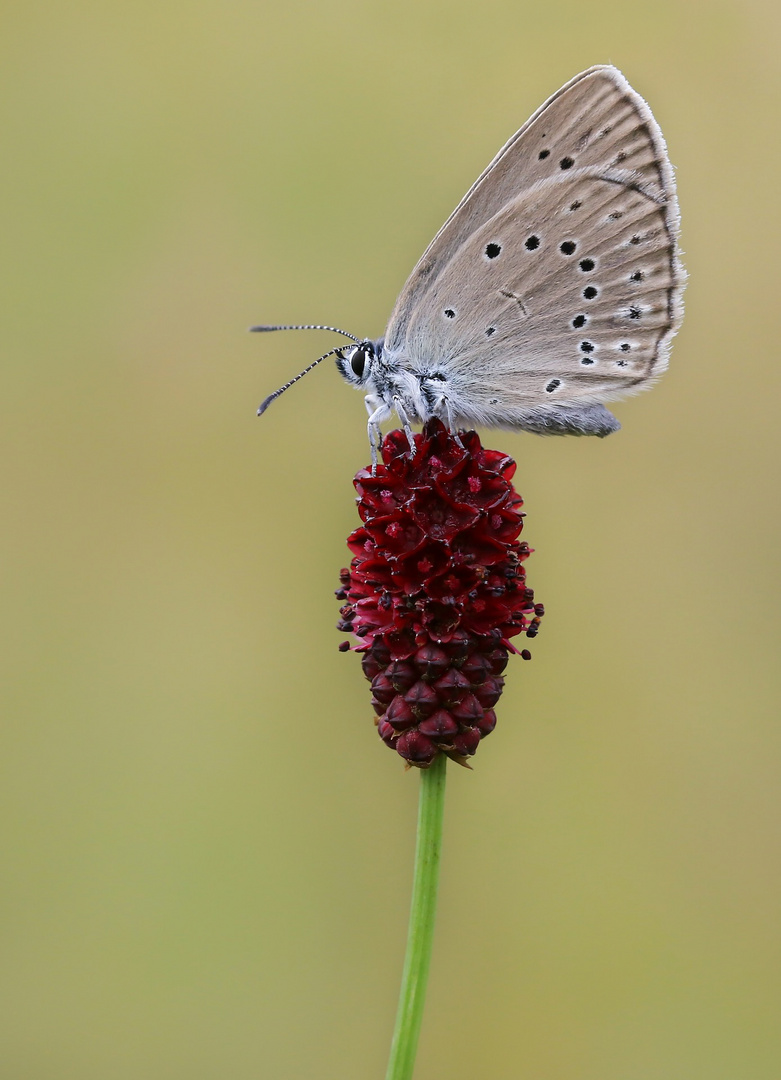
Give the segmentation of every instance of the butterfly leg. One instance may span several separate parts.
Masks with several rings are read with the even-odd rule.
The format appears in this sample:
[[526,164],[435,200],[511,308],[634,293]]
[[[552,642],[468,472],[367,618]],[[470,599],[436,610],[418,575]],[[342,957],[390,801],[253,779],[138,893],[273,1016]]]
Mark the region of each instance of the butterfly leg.
[[394,395],[393,400],[393,405],[400,419],[406,435],[410,451],[410,458],[415,456],[415,449],[414,438],[409,419],[403,405],[400,397]]
[[445,408],[447,419],[447,424],[449,432],[453,435],[455,442],[462,448],[463,444],[460,439],[449,399],[443,396],[442,401]]
[[364,400],[369,416],[367,428],[371,452],[372,474],[376,474],[378,459],[378,449],[381,438],[380,422],[390,416],[390,410],[384,402],[379,402],[374,395],[366,395]]

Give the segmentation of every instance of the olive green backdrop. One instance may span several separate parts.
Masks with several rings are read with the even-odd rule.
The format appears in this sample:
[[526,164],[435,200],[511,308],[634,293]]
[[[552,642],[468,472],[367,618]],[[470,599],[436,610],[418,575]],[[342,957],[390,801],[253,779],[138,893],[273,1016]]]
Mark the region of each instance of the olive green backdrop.
[[688,310],[667,377],[653,392],[616,407],[624,431],[603,442],[489,433],[488,442],[516,456],[533,555],[528,576],[548,612],[530,664],[512,663],[496,733],[481,746],[473,771],[450,769],[440,919],[416,1080],[776,1080],[781,1073],[779,962],[778,510],[781,385],[778,325],[779,7],[769,0],[430,3],[50,2],[5,5],[0,36],[2,453],[2,929],[0,1074],[10,1080],[360,1080],[383,1076],[403,953],[418,782],[378,741],[357,657],[338,654],[336,581],[356,519],[350,478],[368,459],[362,400],[325,364],[256,421],[256,403],[334,342],[327,335],[248,336],[253,321],[326,321],[377,337],[399,288],[433,233],[506,138],[561,83],[592,63],[615,62],[653,106],[679,174]]

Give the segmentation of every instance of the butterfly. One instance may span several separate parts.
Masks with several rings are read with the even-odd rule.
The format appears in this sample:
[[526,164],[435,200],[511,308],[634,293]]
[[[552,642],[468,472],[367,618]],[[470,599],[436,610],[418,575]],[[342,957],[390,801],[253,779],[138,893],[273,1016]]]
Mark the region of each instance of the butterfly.
[[471,425],[517,429],[541,434],[608,435],[621,426],[603,404],[650,387],[667,368],[672,338],[680,325],[685,277],[678,250],[679,216],[674,175],[662,134],[649,108],[614,66],[595,66],[573,78],[541,106],[500,151],[469,190],[423,254],[400,293],[382,339],[361,339],[333,327],[257,326],[255,330],[326,328],[350,337],[355,344],[333,348],[263,402],[258,413],[325,358],[334,355],[342,377],[365,393],[372,458],[376,462],[380,423],[396,412],[411,442],[411,423],[439,416],[452,430]]

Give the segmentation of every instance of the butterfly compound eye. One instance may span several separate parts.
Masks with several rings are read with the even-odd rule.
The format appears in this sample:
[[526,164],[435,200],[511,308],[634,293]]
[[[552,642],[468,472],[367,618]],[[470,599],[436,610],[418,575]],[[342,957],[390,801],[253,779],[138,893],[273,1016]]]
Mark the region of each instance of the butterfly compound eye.
[[350,365],[354,373],[358,378],[362,378],[365,370],[367,355],[367,350],[364,345],[360,345],[353,350],[350,360]]

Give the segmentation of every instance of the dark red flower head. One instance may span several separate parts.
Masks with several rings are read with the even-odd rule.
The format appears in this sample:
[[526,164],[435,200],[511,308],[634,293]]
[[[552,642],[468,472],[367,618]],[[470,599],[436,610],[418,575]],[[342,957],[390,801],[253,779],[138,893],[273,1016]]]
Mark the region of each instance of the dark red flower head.
[[509,651],[517,652],[508,639],[520,633],[535,637],[544,610],[525,583],[524,563],[531,549],[518,539],[523,526],[522,501],[511,484],[516,463],[501,452],[484,449],[475,431],[453,436],[439,420],[431,420],[415,438],[414,458],[403,430],[390,432],[382,443],[383,465],[359,471],[354,480],[362,525],[347,540],[354,557],[349,570],[342,570],[339,597],[344,603],[338,628],[358,636],[364,673],[371,683],[379,736],[411,765],[427,768],[440,751],[462,763],[475,753],[478,743],[497,724],[493,708],[501,694]]

